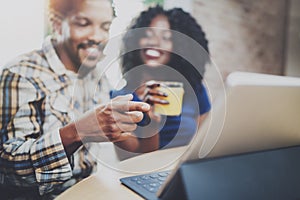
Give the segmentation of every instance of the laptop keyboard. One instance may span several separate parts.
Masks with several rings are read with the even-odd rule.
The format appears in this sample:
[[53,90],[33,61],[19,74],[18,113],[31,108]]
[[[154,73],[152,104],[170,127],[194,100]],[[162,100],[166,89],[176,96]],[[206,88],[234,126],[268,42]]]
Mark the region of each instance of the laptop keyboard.
[[161,186],[167,178],[171,171],[163,171],[161,172],[155,172],[153,173],[140,175],[122,178],[120,180],[122,184],[123,184],[146,199],[157,199],[159,198],[155,195]]

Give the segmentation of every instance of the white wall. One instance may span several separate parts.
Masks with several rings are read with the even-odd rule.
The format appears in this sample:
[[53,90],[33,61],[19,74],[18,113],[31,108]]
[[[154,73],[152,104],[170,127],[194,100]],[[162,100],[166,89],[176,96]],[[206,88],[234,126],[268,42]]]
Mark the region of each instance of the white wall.
[[[143,0],[132,0],[128,1],[122,0],[114,0],[115,8],[117,17],[113,21],[110,31],[110,36],[111,38],[107,45],[106,52],[107,55],[104,61],[101,62],[103,68],[105,68],[107,77],[113,88],[118,88],[121,84],[120,82],[122,77],[121,76],[119,50],[120,50],[122,35],[126,30],[128,26],[135,17],[139,15],[139,13],[145,9],[143,2]],[[115,61],[112,64],[111,61]]]
[[165,0],[164,4],[164,8],[169,9],[176,7],[180,7],[181,8],[187,12],[192,12],[193,8],[193,0]]
[[0,10],[0,23],[1,27],[0,36],[0,70],[4,64],[18,55],[41,47],[44,35],[44,26],[45,14],[44,10],[45,6],[45,0],[10,0],[6,1],[1,1]]
[[287,35],[287,41],[286,58],[286,62],[285,75],[290,76],[295,76],[300,77],[300,25],[300,11],[299,13],[300,5],[300,1],[298,0],[291,0],[290,3],[289,21],[288,23],[289,25]]

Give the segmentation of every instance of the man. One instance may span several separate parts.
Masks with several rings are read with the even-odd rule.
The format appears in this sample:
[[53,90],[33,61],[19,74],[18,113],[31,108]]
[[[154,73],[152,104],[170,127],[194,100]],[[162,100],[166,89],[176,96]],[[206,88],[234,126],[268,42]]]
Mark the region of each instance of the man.
[[108,38],[108,33],[113,16],[113,9],[109,0],[50,0],[49,8],[54,35],[46,39],[41,50],[31,52],[19,57],[8,66],[5,66],[0,77],[0,97],[1,101],[0,108],[0,190],[8,192],[12,188],[12,192],[17,191],[18,186],[23,195],[45,195],[67,187],[77,181],[91,174],[95,167],[96,162],[89,153],[90,142],[121,141],[128,139],[136,128],[136,123],[142,120],[144,112],[150,111],[149,105],[141,102],[133,102],[131,95],[118,97],[109,102],[108,85],[105,77],[100,74],[96,66],[97,62],[103,57],[103,50]]

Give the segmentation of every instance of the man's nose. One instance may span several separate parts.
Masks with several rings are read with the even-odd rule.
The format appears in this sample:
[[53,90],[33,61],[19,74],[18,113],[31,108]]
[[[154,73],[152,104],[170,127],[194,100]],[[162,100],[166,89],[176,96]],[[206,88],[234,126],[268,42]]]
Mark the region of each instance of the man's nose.
[[103,42],[103,41],[108,39],[108,32],[103,30],[102,29],[98,27],[94,27],[90,35],[89,36],[89,40],[93,41],[97,43],[99,43]]

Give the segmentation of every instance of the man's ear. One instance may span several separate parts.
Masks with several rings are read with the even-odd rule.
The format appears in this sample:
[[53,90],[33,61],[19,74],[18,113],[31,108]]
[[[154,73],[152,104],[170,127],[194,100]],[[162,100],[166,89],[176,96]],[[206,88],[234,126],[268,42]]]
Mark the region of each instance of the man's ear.
[[62,33],[62,20],[58,19],[53,19],[51,23],[52,23],[53,32],[56,34],[61,35]]

